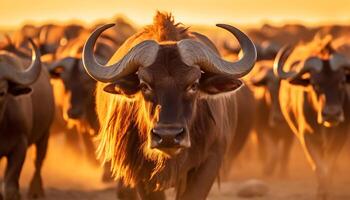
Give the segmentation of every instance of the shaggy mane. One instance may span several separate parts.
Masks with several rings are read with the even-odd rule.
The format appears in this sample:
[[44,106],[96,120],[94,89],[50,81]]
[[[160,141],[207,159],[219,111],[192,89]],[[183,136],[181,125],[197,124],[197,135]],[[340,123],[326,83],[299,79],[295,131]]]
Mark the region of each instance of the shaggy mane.
[[[168,187],[179,181],[176,173],[177,169],[176,163],[171,164],[171,169],[163,167],[169,164],[168,156],[157,150],[149,148],[148,136],[154,123],[158,118],[159,108],[153,106],[149,103],[145,101],[141,93],[137,93],[131,98],[121,95],[115,95],[104,92],[103,89],[107,84],[98,82],[96,90],[96,107],[101,127],[97,139],[99,142],[97,153],[98,157],[104,162],[111,161],[111,169],[115,178],[123,181],[125,185],[133,187],[137,182],[146,181],[151,185],[156,186],[150,190],[156,190]],[[112,63],[119,59],[134,45],[145,39],[153,39],[159,42],[172,41],[176,41],[188,37],[187,33],[187,29],[180,25],[180,23],[175,23],[172,14],[157,12],[152,25],[147,26],[140,32],[130,37],[119,49],[109,62]]]
[[[159,151],[159,153],[155,150],[150,150],[148,147],[147,137],[157,117],[155,111],[152,118],[149,113],[152,113],[151,105],[144,100],[140,92],[130,99],[121,95],[111,95],[105,94],[98,99],[107,98],[104,101],[109,103],[108,107],[104,108],[98,107],[98,113],[104,112],[103,119],[104,123],[101,123],[101,127],[98,138],[100,142],[97,151],[98,155],[104,162],[111,161],[113,175],[118,179],[123,179],[126,184],[132,186],[135,184],[136,178],[141,176],[138,173],[146,160],[154,161],[155,165],[154,173],[161,169],[165,158]],[[135,174],[130,172],[136,172]]]
[[[298,60],[303,61],[310,57],[314,56],[319,58],[323,60],[325,60],[329,59],[330,55],[335,51],[333,47],[332,46],[333,37],[329,34],[325,35],[317,34],[316,35],[312,41],[308,43],[301,43],[296,46],[293,51],[290,55],[286,62],[286,66],[293,63]],[[299,64],[298,67],[302,67]],[[294,70],[298,70],[300,69],[296,69]],[[288,70],[290,69],[285,69]]]
[[174,17],[173,17],[171,13],[161,12],[158,11],[154,17],[153,20],[153,24],[145,27],[144,30],[144,34],[152,36],[152,38],[159,42],[166,41],[177,41],[186,38],[188,33],[187,32],[188,28],[184,27],[181,23],[175,23]]

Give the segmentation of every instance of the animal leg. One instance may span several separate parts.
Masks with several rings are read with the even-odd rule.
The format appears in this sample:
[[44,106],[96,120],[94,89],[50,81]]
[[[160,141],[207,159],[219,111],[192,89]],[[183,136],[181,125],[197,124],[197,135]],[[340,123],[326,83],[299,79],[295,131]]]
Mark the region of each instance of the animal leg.
[[43,187],[41,173],[43,162],[46,156],[48,144],[49,133],[46,133],[44,137],[39,140],[35,145],[36,147],[36,151],[35,170],[34,175],[31,181],[28,193],[28,197],[31,198],[39,198],[44,196],[44,192]]
[[329,142],[330,140],[329,148],[326,149],[325,155],[327,164],[329,166],[330,176],[330,180],[334,174],[334,173],[336,166],[336,162],[339,155],[346,142],[348,136],[346,131],[338,131],[337,134],[331,134]]
[[106,183],[111,182],[114,180],[112,176],[111,167],[111,162],[106,162],[103,167],[103,169],[102,182]]
[[92,164],[96,166],[99,166],[100,164],[97,159],[96,156],[95,151],[95,147],[93,143],[92,138],[88,133],[82,133],[83,140],[86,153],[88,159],[91,163]]
[[258,154],[260,162],[261,162],[264,166],[266,161],[267,155],[266,157],[267,153],[266,144],[265,140],[266,134],[268,132],[261,130],[256,130],[256,134],[258,143],[257,144],[258,150]]
[[13,152],[12,152],[7,156],[8,160],[8,161],[5,173],[4,184],[4,195],[3,199],[6,200],[19,200],[20,198],[19,185],[19,179],[25,158],[28,144],[26,138],[20,138],[20,139]]
[[160,191],[148,192],[145,191],[143,185],[139,185],[138,187],[138,191],[142,200],[164,200],[166,199],[164,191]]
[[177,198],[175,199],[182,200],[194,200],[192,199],[200,200],[204,200],[206,199],[215,180],[219,172],[221,165],[221,158],[220,154],[216,154],[212,153],[208,158],[199,168],[194,171],[190,172],[187,178],[187,181],[186,188],[183,194],[177,194]]
[[137,190],[134,188],[126,187],[121,180],[118,180],[116,194],[117,194],[117,198],[121,200],[137,200],[139,199],[137,194]]
[[322,150],[322,145],[320,140],[321,139],[316,136],[310,134],[306,134],[304,135],[305,143],[305,148],[307,151],[306,153],[308,154],[312,161],[314,166],[313,170],[315,171],[317,178],[318,184],[317,195],[317,199],[322,200],[327,200],[329,197],[329,169],[326,163],[325,162]]
[[280,177],[288,177],[288,168],[289,164],[290,156],[291,149],[293,145],[294,139],[293,140],[294,135],[291,133],[290,137],[289,135],[284,137],[281,142],[282,142],[282,152],[278,155],[280,155],[280,160],[279,158],[280,164]]
[[265,136],[266,154],[266,160],[264,166],[264,175],[269,176],[271,176],[274,172],[276,168],[278,161],[278,152],[279,154],[278,141],[277,143],[276,139],[272,138],[271,133],[267,132],[265,133],[267,134],[271,134]]

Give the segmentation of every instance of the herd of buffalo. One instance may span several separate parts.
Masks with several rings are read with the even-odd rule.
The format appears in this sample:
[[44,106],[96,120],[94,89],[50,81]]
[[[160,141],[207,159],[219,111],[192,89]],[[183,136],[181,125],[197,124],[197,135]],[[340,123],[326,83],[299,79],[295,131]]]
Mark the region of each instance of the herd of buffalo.
[[[206,36],[176,22],[171,14],[156,12],[153,24],[137,29],[120,19],[114,24],[99,24],[88,28],[80,25],[60,25],[48,24],[40,26],[26,25],[0,41],[0,159],[6,156],[7,164],[0,193],[0,200],[21,200],[19,179],[28,147],[33,144],[36,148],[35,171],[28,190],[28,198],[40,198],[44,196],[42,169],[48,146],[49,135],[62,132],[73,142],[77,137],[81,137],[90,160],[104,166],[103,181],[115,180],[117,184],[117,198],[122,199],[162,200],[166,198],[164,191],[169,188],[175,188],[176,199],[183,200],[206,199],[213,183],[225,174],[239,154],[253,130],[258,139],[259,151],[264,161],[264,173],[268,175],[276,172],[277,167],[282,175],[286,173],[291,148],[296,138],[301,146],[317,178],[317,198],[327,200],[331,192],[329,186],[336,159],[347,139],[350,116],[350,91],[347,85],[350,80],[350,41],[345,34],[350,32],[350,27],[336,26],[308,28],[300,25],[288,25],[281,27],[265,25],[258,29],[249,29],[246,34],[234,27],[226,24],[217,24],[216,32],[227,31],[233,38],[223,40],[217,46]],[[240,46],[233,46],[235,38]]]

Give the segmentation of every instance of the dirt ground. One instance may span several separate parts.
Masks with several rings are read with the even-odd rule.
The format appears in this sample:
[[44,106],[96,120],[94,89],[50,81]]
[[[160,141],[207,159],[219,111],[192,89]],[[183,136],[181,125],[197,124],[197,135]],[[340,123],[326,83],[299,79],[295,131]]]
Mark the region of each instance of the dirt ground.
[[[101,179],[102,169],[99,167],[88,162],[82,150],[82,146],[80,143],[80,152],[73,151],[65,145],[64,137],[62,135],[53,137],[50,141],[50,145],[47,158],[43,170],[43,176],[46,193],[45,199],[50,200],[116,200],[114,184],[102,184]],[[255,179],[265,180],[269,188],[269,192],[266,196],[257,198],[250,198],[256,200],[307,200],[315,199],[316,185],[316,180],[301,151],[298,142],[294,145],[289,168],[289,174],[287,178],[280,178],[276,175],[272,177],[265,177],[261,175],[261,166],[255,153],[256,149],[254,145],[250,143],[241,154],[231,171],[227,176],[228,180],[222,181],[220,189],[216,183],[211,190],[208,200],[232,200],[247,199],[236,197],[237,189],[244,180]],[[350,200],[350,175],[349,173],[350,161],[349,157],[350,147],[349,143],[344,149],[339,159],[337,170],[332,188],[333,194],[330,200]],[[35,148],[29,149],[21,179],[22,196],[25,196],[31,176],[33,172],[33,165]],[[0,177],[3,177],[4,159],[0,164]],[[167,191],[169,199],[174,196],[172,191]]]

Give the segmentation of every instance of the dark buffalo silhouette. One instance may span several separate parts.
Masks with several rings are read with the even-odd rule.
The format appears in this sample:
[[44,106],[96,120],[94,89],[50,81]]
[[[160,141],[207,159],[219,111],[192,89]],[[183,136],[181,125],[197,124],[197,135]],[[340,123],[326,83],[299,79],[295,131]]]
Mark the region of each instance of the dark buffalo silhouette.
[[349,99],[347,89],[350,63],[348,59],[332,47],[332,37],[328,35],[324,38],[317,35],[313,41],[307,44],[301,44],[294,48],[283,48],[279,53],[276,59],[275,74],[282,79],[281,83],[279,96],[282,112],[290,127],[297,136],[305,151],[305,153],[311,165],[317,176],[318,184],[318,197],[321,199],[328,199],[329,195],[329,187],[331,176],[335,163],[336,159],[348,136],[350,114],[349,105]]
[[28,68],[23,67],[27,64],[31,57],[22,57],[13,52],[6,51],[4,50],[0,51],[0,111],[0,157],[6,157],[8,161],[4,179],[3,198],[0,193],[0,199],[11,200],[20,199],[19,186],[19,177],[28,147],[33,144],[36,146],[35,172],[29,188],[29,197],[42,197],[44,194],[42,183],[41,172],[42,165],[46,154],[50,127],[54,113],[54,103],[52,89],[49,80],[49,76],[47,70],[41,67],[40,57],[40,53],[31,40],[34,49],[32,62]]
[[267,61],[263,61],[257,62],[255,69],[258,71],[250,81],[256,88],[253,90],[256,94],[256,109],[255,130],[257,135],[259,148],[259,153],[264,164],[264,169],[263,171],[265,175],[272,175],[275,171],[277,167],[280,167],[280,176],[286,176],[290,156],[290,152],[294,139],[294,135],[284,118],[281,111],[279,99],[280,79],[273,74],[273,61],[269,60]]

